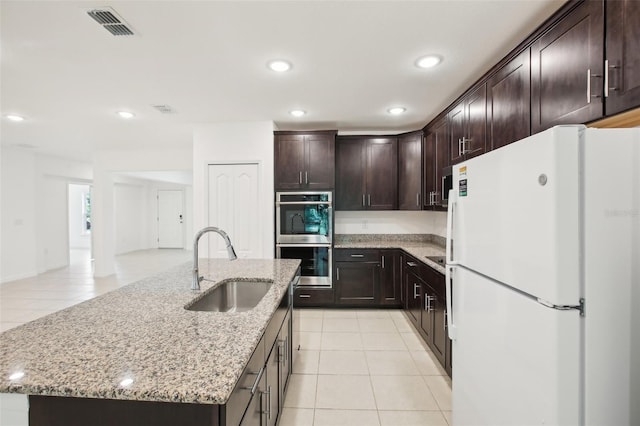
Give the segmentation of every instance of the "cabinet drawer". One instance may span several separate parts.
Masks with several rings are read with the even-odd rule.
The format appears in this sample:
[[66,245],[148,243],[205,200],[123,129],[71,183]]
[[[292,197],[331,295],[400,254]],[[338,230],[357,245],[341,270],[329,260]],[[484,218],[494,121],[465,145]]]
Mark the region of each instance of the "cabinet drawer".
[[334,301],[334,292],[333,288],[323,289],[299,287],[294,291],[294,302],[293,300],[294,307],[300,307],[305,306],[307,307],[332,305]]
[[379,250],[371,249],[336,249],[334,252],[334,261],[343,261],[366,262],[380,262],[380,257]]

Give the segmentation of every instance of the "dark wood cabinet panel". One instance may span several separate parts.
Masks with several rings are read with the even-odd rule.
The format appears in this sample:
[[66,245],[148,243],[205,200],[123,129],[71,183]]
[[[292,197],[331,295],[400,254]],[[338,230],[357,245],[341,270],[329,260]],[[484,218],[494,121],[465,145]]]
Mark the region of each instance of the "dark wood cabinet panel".
[[556,125],[582,123],[599,118],[603,113],[603,47],[604,41],[603,1],[587,0],[576,8],[534,43],[531,48],[532,133],[536,133]]
[[336,189],[335,193],[336,205],[336,210],[362,210],[366,208],[365,190],[366,172],[366,157],[365,144],[364,140],[354,139],[344,139],[338,141],[336,149]]
[[393,210],[397,208],[397,138],[357,137],[344,137],[338,139],[336,151],[336,210]]
[[474,89],[458,104],[449,112],[448,117],[450,136],[450,143],[449,148],[451,165],[456,164],[464,160],[484,153],[486,148],[486,127],[487,123],[486,104],[486,83],[482,83]]
[[275,138],[275,175],[276,189],[298,189],[302,186],[303,180],[303,171],[305,167],[305,158],[304,135],[282,135]]
[[462,101],[451,110],[448,115],[448,119],[450,135],[449,149],[450,155],[450,165],[456,164],[464,160],[464,156],[461,151],[461,141],[464,136],[465,138],[465,108],[464,101]]
[[283,132],[274,132],[274,183],[276,189],[283,190],[309,189],[310,190],[333,189],[335,185],[335,131],[299,132],[281,131]]
[[530,61],[530,49],[526,49],[504,66],[494,75],[489,80],[487,84],[489,141],[490,149],[496,149],[531,135],[530,121],[531,111],[531,103],[530,76],[531,72]]
[[334,304],[334,288],[309,288],[301,286],[294,291],[293,303],[295,307],[317,307],[330,306]]
[[436,297],[432,289],[426,283],[422,283],[421,291],[422,293],[422,299],[420,325],[423,334],[426,338],[428,343],[433,340],[434,315],[432,311],[434,302]]
[[422,144],[422,132],[416,132],[409,134],[398,137],[398,210],[421,210],[423,194],[422,191],[422,169],[423,165]]
[[485,152],[487,143],[487,108],[486,83],[482,83],[465,98],[465,115],[466,135],[463,141],[462,148],[465,159],[472,158]]
[[380,305],[388,305],[401,306],[402,301],[400,279],[400,253],[396,250],[380,250]]
[[376,262],[336,262],[335,278],[336,303],[347,305],[372,305],[376,303],[377,299],[377,290],[379,286],[379,264]]
[[404,257],[403,272],[403,277],[405,284],[406,313],[407,313],[410,321],[418,328],[420,327],[421,317],[422,295],[422,280],[420,277],[418,261],[409,256]]
[[397,138],[372,138],[367,141],[367,177],[366,181],[367,201],[367,209],[372,210],[392,210],[397,209]]
[[443,181],[442,181],[444,169],[450,165],[449,148],[450,141],[449,124],[446,116],[433,123],[430,127],[425,130],[424,155],[424,208],[441,210]]
[[605,115],[610,115],[640,106],[640,0],[616,0],[606,2],[606,38],[607,82],[608,89],[605,89]]
[[331,134],[329,135],[309,135],[305,137],[306,149],[306,160],[305,183],[307,188],[314,190],[335,188],[335,136]]

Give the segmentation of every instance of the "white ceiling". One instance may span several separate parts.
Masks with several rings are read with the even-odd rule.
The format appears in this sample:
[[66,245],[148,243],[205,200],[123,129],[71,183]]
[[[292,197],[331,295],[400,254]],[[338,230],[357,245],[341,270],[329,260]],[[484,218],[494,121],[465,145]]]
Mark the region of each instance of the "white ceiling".
[[[18,124],[2,118],[2,145],[29,145],[39,152],[74,158],[90,158],[94,150],[139,148],[178,148],[191,146],[193,124],[202,123],[273,120],[280,129],[338,129],[342,131],[396,132],[421,128],[559,7],[565,0],[437,1],[116,1],[0,1],[1,24],[1,114],[16,113],[27,118]],[[114,37],[85,14],[88,8],[110,6],[138,33],[133,37]],[[445,60],[437,69],[419,70],[413,62],[426,53],[439,53]],[[294,63],[291,72],[277,75],[265,67],[268,59],[284,58]],[[163,116],[150,105],[169,104],[176,113]],[[390,116],[385,110],[400,104],[408,109],[403,116]],[[114,113],[122,108],[136,113],[135,118],[126,122]],[[309,112],[304,118],[292,118],[287,112],[298,107]]]

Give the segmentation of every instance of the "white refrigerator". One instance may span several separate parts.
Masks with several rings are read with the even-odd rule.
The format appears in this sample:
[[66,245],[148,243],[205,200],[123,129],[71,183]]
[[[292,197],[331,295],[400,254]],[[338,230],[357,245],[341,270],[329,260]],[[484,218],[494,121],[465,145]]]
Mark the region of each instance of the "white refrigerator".
[[556,127],[454,166],[447,221],[447,278],[448,330],[452,343],[452,397],[454,425],[480,426],[569,425],[609,426],[640,425],[640,129],[589,129],[579,125]]

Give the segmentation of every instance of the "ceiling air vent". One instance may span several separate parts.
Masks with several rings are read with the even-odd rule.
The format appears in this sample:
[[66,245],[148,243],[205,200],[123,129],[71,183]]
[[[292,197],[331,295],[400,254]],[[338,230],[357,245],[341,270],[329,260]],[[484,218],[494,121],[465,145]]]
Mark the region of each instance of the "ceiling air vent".
[[106,7],[98,9],[92,9],[87,11],[88,15],[101,25],[114,36],[130,36],[135,34],[128,25],[112,8]]
[[152,105],[153,108],[164,114],[171,114],[175,112],[171,106],[164,104],[166,105]]

